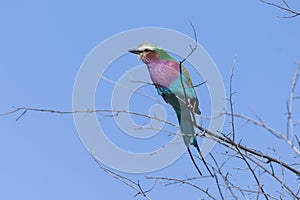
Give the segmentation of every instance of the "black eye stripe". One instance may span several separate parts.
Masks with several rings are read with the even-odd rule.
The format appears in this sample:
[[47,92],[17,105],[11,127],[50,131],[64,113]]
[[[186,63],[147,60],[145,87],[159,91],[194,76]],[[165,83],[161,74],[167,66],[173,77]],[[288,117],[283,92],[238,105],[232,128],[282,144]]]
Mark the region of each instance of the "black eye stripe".
[[145,52],[153,52],[153,50],[147,49],[142,50]]

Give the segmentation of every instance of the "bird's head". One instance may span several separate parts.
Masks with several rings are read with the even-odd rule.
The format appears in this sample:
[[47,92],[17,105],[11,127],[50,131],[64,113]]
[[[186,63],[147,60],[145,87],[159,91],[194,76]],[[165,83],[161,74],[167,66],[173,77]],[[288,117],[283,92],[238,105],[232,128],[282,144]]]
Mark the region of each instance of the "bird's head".
[[153,45],[149,43],[141,43],[136,50],[129,50],[129,52],[133,53],[138,55],[138,58],[147,64],[148,63],[162,59],[170,60],[174,60],[173,59],[165,50],[158,46]]

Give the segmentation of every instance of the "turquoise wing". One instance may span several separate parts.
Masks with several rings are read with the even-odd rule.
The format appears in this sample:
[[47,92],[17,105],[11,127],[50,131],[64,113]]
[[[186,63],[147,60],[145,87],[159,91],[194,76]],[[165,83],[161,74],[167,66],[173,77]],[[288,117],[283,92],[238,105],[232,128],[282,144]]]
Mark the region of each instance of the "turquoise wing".
[[194,87],[189,74],[185,67],[182,66],[182,80],[179,74],[178,78],[173,81],[170,85],[168,89],[175,95],[183,100],[185,100],[186,97],[188,102],[186,103],[189,104],[193,107],[193,111],[197,114],[201,114],[199,107],[199,103]]

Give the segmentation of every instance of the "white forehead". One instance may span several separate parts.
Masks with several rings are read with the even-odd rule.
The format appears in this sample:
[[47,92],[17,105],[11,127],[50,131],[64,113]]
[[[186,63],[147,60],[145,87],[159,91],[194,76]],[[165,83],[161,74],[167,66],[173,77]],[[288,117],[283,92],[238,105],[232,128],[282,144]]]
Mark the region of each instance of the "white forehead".
[[138,48],[138,50],[142,51],[146,49],[153,50],[155,49],[151,46],[146,44],[144,45],[140,45]]

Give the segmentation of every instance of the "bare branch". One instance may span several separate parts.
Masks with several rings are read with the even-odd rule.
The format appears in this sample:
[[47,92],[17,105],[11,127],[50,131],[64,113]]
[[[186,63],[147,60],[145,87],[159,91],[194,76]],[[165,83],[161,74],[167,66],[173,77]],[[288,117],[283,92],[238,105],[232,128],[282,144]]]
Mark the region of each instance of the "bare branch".
[[193,47],[191,46],[190,45],[191,50],[187,56],[182,60],[179,62],[181,67],[181,64],[185,62],[194,52],[198,47],[198,42],[196,30],[191,20],[189,18],[189,22],[193,30],[195,43]]
[[77,114],[96,113],[114,113],[111,117],[119,115],[121,113],[126,113],[138,116],[144,117],[166,123],[167,124],[176,127],[180,127],[176,124],[165,120],[163,120],[155,116],[152,116],[144,114],[137,112],[126,110],[122,110],[106,109],[86,110],[64,111],[51,109],[37,108],[24,107],[20,107],[7,112],[0,114],[0,117],[16,113],[19,111],[23,111],[21,115],[20,114],[16,120],[17,120],[25,114],[23,114],[26,110],[26,112],[30,111],[37,112],[42,112],[56,114]]
[[[233,106],[233,94],[234,94],[232,90],[232,85],[234,73],[234,70],[236,62],[236,58],[235,56],[234,61],[232,66],[232,70],[230,78],[230,96],[229,94],[230,111],[232,113],[234,113]],[[231,121],[232,135],[232,139],[234,143],[235,137],[235,132],[234,119],[234,115],[231,115]]]
[[197,128],[201,131],[207,133],[207,134],[212,137],[206,137],[212,139],[220,144],[221,144],[229,148],[234,150],[236,148],[242,149],[243,150],[250,154],[252,154],[265,159],[268,160],[265,162],[273,162],[283,166],[285,168],[297,175],[300,176],[300,171],[290,166],[290,165],[279,160],[266,154],[264,154],[255,150],[248,148],[242,144],[233,142],[230,138],[221,136],[217,134],[216,134],[209,130],[199,125],[197,125]]
[[[284,140],[294,151],[296,153],[299,155],[300,155],[300,150],[293,144],[291,140],[288,139],[286,135],[274,129],[269,126],[264,122],[260,119],[259,120],[255,120],[247,116],[240,114],[232,114],[236,117],[243,119],[254,124],[255,125],[259,126],[263,128],[269,132],[273,135]],[[231,114],[233,113],[223,113],[230,116],[233,115]]]
[[[281,161],[268,155],[246,147],[239,143],[237,143],[233,142],[230,138],[222,136],[211,131],[199,125],[195,125],[201,132],[200,136],[208,138],[218,142],[219,143],[232,149],[232,146],[237,147],[247,152],[247,153],[255,155],[261,158],[263,158],[267,160],[267,162],[273,162],[283,166],[285,168],[297,175],[300,176],[300,171],[297,170],[288,164]],[[29,111],[42,112],[58,114],[68,114],[91,113],[115,113],[116,116],[120,113],[126,113],[130,114],[144,117],[166,123],[167,124],[176,127],[178,127],[178,125],[174,123],[164,120],[161,119],[155,116],[152,116],[144,114],[137,112],[125,110],[116,110],[102,109],[92,110],[70,111],[62,111],[49,109],[29,108],[24,107],[20,107],[8,112],[0,114],[0,116],[8,115],[11,114],[15,113],[19,111]],[[239,117],[248,120],[253,123],[256,124],[260,125],[262,123],[260,122],[252,119],[239,114],[235,114],[235,117]],[[269,127],[265,125],[263,126],[265,126],[273,132],[274,130]],[[204,136],[203,133],[207,133]]]
[[[211,199],[217,200],[216,199],[213,195],[209,193],[208,188],[206,189],[204,189],[196,185],[189,181],[194,179],[195,178],[189,179],[181,179],[166,177],[157,177],[147,176],[146,178],[148,179],[161,180],[169,182],[172,184],[183,184],[188,185],[196,189],[201,191],[201,192],[205,194]],[[168,185],[170,184],[166,184],[166,186]]]
[[194,88],[195,88],[207,83],[207,80],[204,81],[198,84],[191,86]]
[[[222,177],[222,172],[216,160],[212,154],[210,153],[209,155],[211,156],[215,164],[217,169],[213,168],[214,174],[215,179],[216,183],[221,199],[223,200],[225,199],[222,191],[220,187],[220,185],[217,174],[216,175],[216,170]],[[230,187],[229,189],[231,189]]]
[[[260,182],[257,177],[254,171],[244,155],[237,146],[237,149],[238,153],[239,153],[246,164],[248,168],[252,174],[259,188],[263,194],[266,200],[268,200],[269,199],[263,188],[263,187],[260,183]],[[259,192],[256,194],[259,195]]]
[[288,136],[289,137],[292,144],[294,143],[294,138],[295,136],[294,129],[293,114],[292,116],[293,110],[293,106],[294,98],[295,88],[298,80],[300,67],[300,63],[299,63],[298,67],[295,72],[292,82],[291,87],[290,97],[288,105],[288,115],[287,119],[289,126],[289,131],[287,132]]
[[101,169],[106,173],[112,177],[126,185],[131,188],[137,192],[134,196],[135,197],[139,195],[141,195],[146,198],[144,199],[150,200],[152,199],[146,194],[149,192],[153,189],[156,183],[155,181],[154,185],[151,188],[146,191],[144,191],[141,187],[139,180],[136,182],[131,179],[128,178],[110,170],[102,165],[95,157],[91,152],[91,155],[93,158],[97,163],[100,169]]
[[262,2],[266,4],[277,8],[284,11],[289,12],[287,13],[291,14],[290,16],[280,17],[281,18],[292,18],[296,17],[300,15],[300,12],[297,11],[291,8],[288,3],[284,0],[280,0],[283,2],[284,6],[279,5],[275,3],[263,0],[259,0]]
[[[259,162],[257,161],[253,158],[252,157],[245,154],[246,157],[250,160],[256,165],[264,170],[264,172],[266,172],[276,179],[278,182],[282,184],[282,186],[286,188],[292,195],[293,196],[297,198],[297,199],[299,198],[295,192],[289,187],[285,184],[283,180],[282,180],[277,176],[275,174],[273,170],[271,171],[269,170],[265,167]],[[282,165],[281,165],[282,167],[284,166]]]
[[[128,90],[132,91],[132,90],[133,89],[125,85],[123,85],[104,76],[101,76],[101,80],[102,79],[109,83],[114,84],[114,85],[122,88]],[[134,93],[145,97],[157,102],[161,104],[164,103],[161,100],[153,96],[148,95],[148,94],[143,93],[139,91],[133,91]],[[133,81],[131,82],[142,83],[146,85],[153,85],[151,86],[155,85],[152,83],[141,81],[135,80],[131,80]]]

